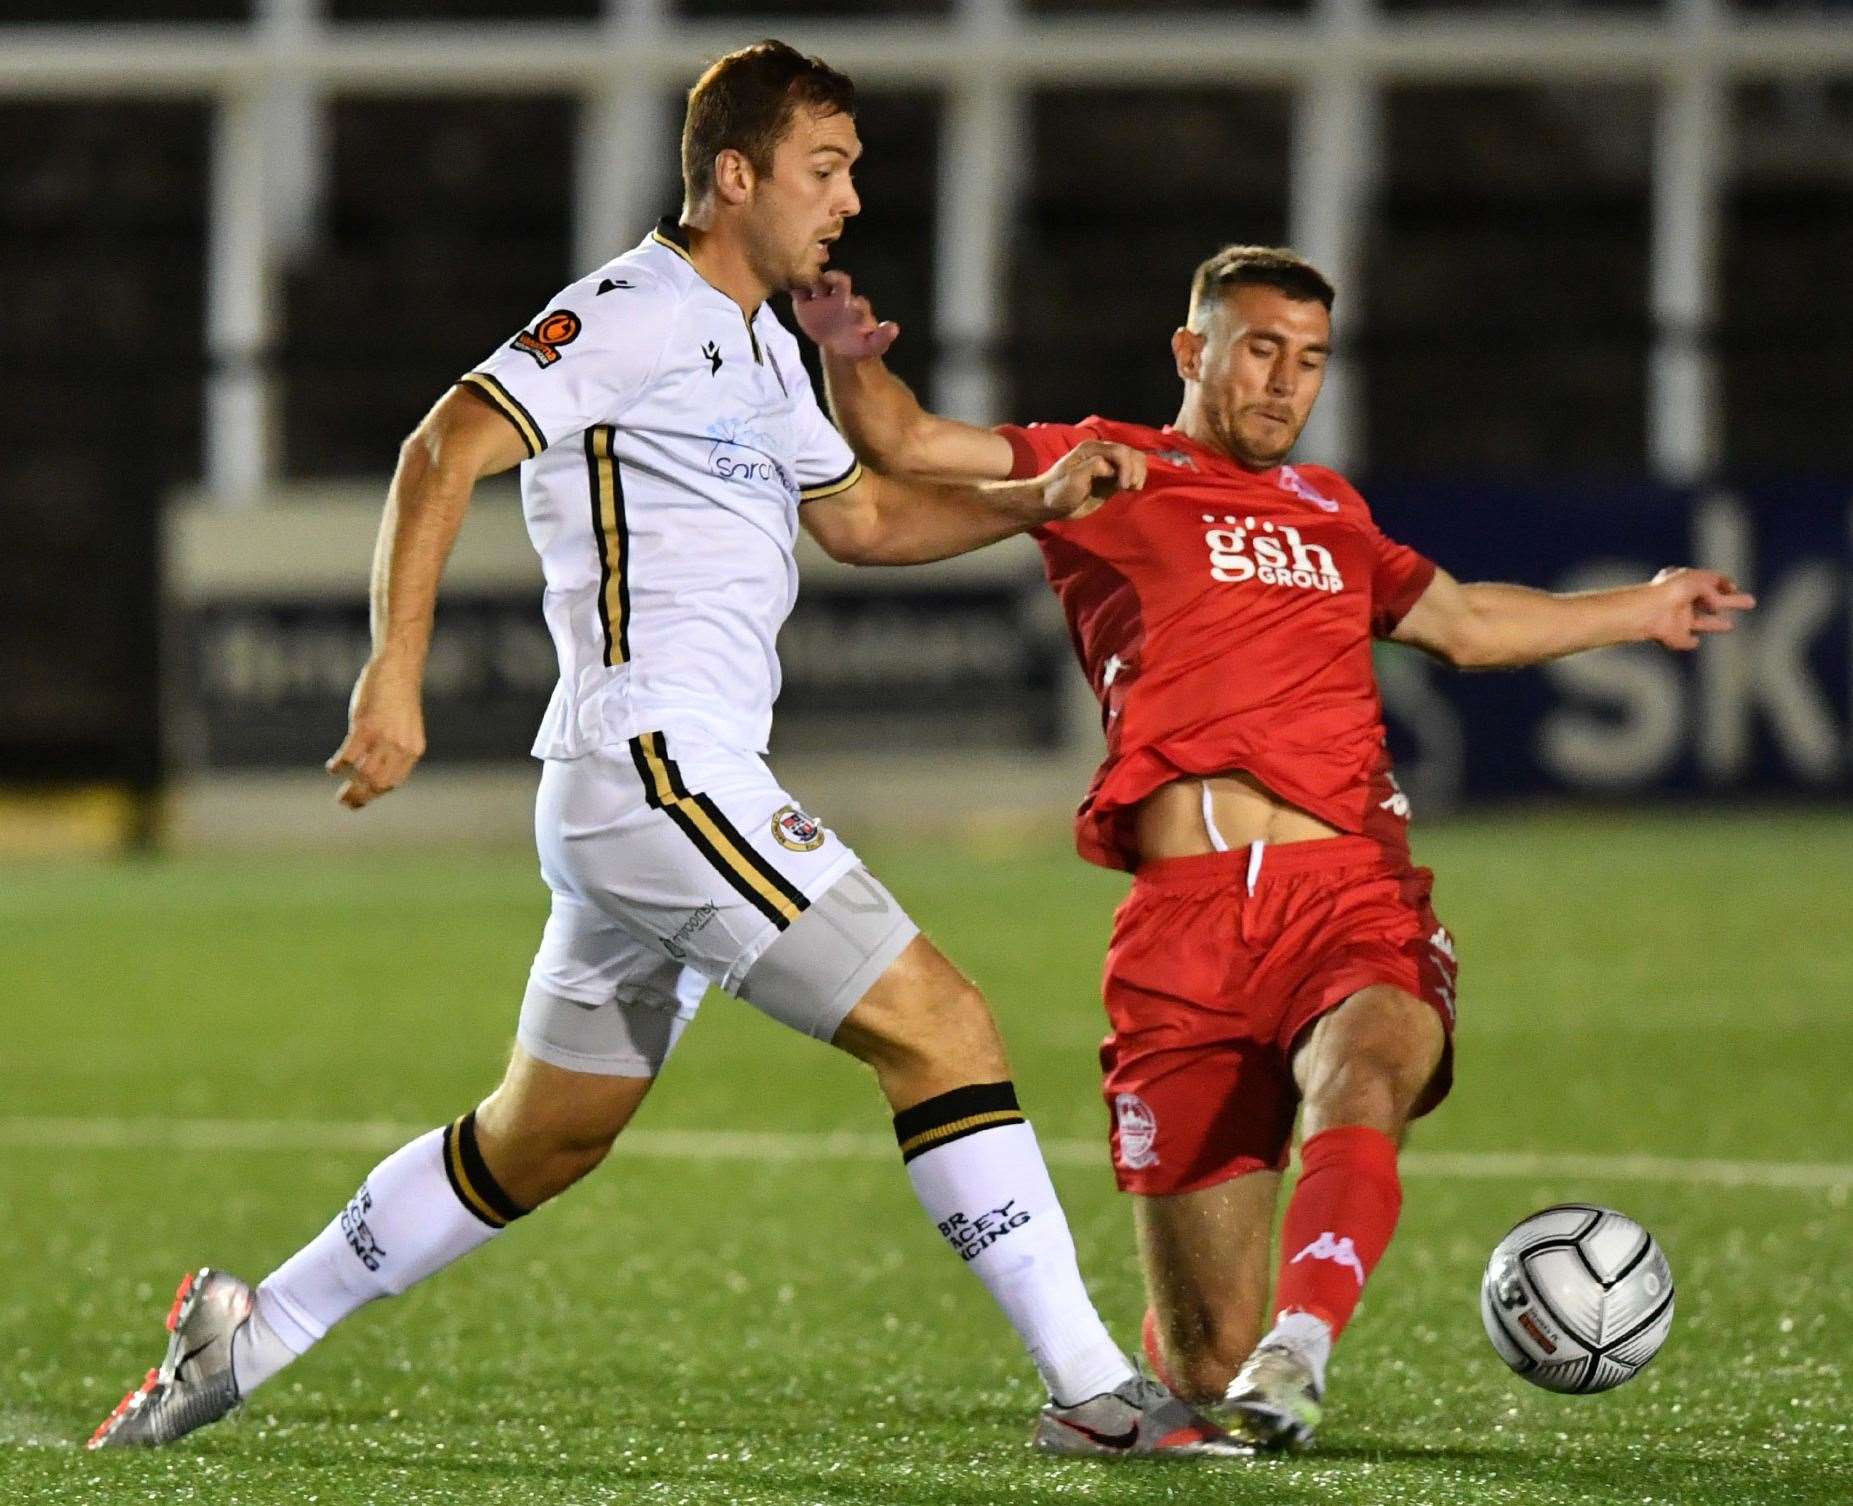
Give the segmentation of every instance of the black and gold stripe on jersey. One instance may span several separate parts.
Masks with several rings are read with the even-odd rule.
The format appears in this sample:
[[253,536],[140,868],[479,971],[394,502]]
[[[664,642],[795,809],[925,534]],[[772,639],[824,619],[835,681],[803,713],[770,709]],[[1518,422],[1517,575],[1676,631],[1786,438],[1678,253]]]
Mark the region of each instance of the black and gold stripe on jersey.
[[951,1090],[904,1110],[894,1116],[895,1134],[904,1162],[958,1139],[1004,1125],[1025,1122],[1011,1081],[971,1085]]
[[651,233],[651,239],[693,266],[685,228],[673,216],[661,218]]
[[446,1175],[453,1192],[469,1212],[485,1224],[498,1229],[529,1211],[518,1204],[499,1186],[484,1162],[477,1143],[475,1114],[474,1109],[446,1127],[443,1133],[441,1151]]
[[629,626],[631,617],[629,588],[630,538],[626,519],[621,472],[615,452],[615,427],[608,424],[594,426],[584,432],[592,526],[600,565],[598,609],[603,638],[603,664],[614,667],[630,662]]
[[836,495],[856,485],[863,478],[863,466],[857,461],[835,478],[800,488],[800,502],[809,502]]
[[690,793],[674,760],[668,755],[666,739],[661,732],[647,732],[631,739],[629,745],[650,808],[663,811],[739,894],[782,930],[798,918],[809,906],[808,898],[745,840],[707,794]]
[[537,456],[549,445],[546,436],[529,412],[496,377],[486,372],[472,371],[459,380],[458,385],[504,416],[516,430],[530,458]]

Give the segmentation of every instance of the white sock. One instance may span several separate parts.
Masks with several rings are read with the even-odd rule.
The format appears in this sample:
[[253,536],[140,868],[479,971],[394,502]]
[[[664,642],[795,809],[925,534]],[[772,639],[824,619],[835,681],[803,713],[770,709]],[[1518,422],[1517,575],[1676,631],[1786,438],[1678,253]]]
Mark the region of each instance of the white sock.
[[254,1308],[248,1322],[235,1332],[232,1342],[232,1368],[239,1393],[242,1398],[291,1363],[302,1351],[291,1347],[269,1320],[275,1305],[259,1287]]
[[429,1132],[393,1153],[370,1173],[346,1208],[315,1237],[260,1284],[247,1344],[233,1344],[234,1377],[244,1396],[321,1340],[333,1326],[369,1301],[402,1292],[486,1242],[522,1210],[495,1184],[477,1152],[473,1112],[449,1126]]
[[943,1236],[992,1295],[1024,1343],[1053,1400],[1068,1406],[1117,1387],[1135,1373],[1107,1332],[1080,1277],[1071,1234],[1031,1127],[1022,1119],[1011,1083],[996,1083],[953,1090],[895,1116],[896,1131],[915,1193]]
[[1274,1325],[1261,1341],[1261,1345],[1278,1345],[1290,1350],[1304,1360],[1312,1370],[1316,1389],[1323,1395],[1325,1388],[1325,1374],[1333,1346],[1333,1331],[1324,1320],[1310,1313],[1297,1310],[1286,1310],[1277,1315]]

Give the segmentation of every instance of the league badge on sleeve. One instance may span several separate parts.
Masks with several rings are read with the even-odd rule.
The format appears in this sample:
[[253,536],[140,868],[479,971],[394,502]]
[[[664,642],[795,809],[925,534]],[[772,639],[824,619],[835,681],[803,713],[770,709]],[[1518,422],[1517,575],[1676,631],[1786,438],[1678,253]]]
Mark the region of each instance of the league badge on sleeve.
[[522,331],[509,347],[531,355],[542,369],[550,367],[560,359],[559,347],[569,344],[578,337],[582,327],[579,317],[571,310],[557,309],[544,316],[531,331]]
[[774,814],[771,824],[772,834],[781,845],[789,850],[803,852],[813,851],[822,846],[826,833],[821,824],[794,805],[786,804]]

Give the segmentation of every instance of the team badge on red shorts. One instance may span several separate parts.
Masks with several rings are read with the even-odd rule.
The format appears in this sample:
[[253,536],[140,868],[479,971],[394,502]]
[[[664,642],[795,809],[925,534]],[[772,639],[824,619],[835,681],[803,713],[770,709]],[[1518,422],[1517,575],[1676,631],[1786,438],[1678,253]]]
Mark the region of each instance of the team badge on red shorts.
[[1118,1135],[1118,1158],[1122,1166],[1129,1170],[1139,1170],[1158,1164],[1155,1143],[1158,1125],[1155,1114],[1142,1098],[1132,1093],[1117,1094],[1114,1103]]
[[787,849],[802,852],[815,850],[824,843],[825,833],[822,825],[793,804],[780,807],[772,819],[771,830],[776,840]]

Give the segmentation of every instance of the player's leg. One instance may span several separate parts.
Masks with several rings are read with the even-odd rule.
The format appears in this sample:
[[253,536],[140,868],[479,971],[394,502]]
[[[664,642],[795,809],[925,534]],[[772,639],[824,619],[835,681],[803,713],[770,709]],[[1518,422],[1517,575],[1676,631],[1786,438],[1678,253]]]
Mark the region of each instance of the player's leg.
[[1075,1447],[1102,1452],[1207,1450],[1222,1436],[1156,1387],[1144,1387],[1102,1326],[1075,1268],[1074,1246],[1033,1137],[1017,1105],[1002,1046],[982,996],[936,950],[839,837],[799,809],[762,762],[751,755],[661,732],[642,733],[587,786],[594,798],[567,802],[560,856],[582,893],[629,930],[795,1030],[853,1051],[871,1064],[890,1101],[910,1178],[934,1221],[1011,1317],[1057,1398],[1088,1404],[1125,1386],[1138,1393],[1135,1405],[1112,1395],[1085,1413]]
[[1447,1038],[1435,1010],[1411,994],[1387,984],[1365,988],[1316,1022],[1292,1061],[1303,1099],[1300,1179],[1288,1204],[1282,1231],[1282,1265],[1276,1300],[1277,1312],[1310,1314],[1328,1326],[1334,1341],[1352,1316],[1368,1276],[1388,1246],[1402,1204],[1396,1157],[1406,1127],[1441,1064]]
[[[1052,1400],[1039,1419],[1035,1442],[1047,1452],[1104,1453],[1220,1452],[1227,1448],[1219,1430],[1137,1375],[1102,1323],[1079,1273],[1073,1239],[1032,1129],[1019,1106],[1001,1038],[983,994],[913,927],[883,886],[859,868],[813,902],[810,911],[774,942],[746,975],[740,995],[783,1022],[830,1041],[871,1067],[892,1111],[899,1151],[916,1195],[941,1235],[996,1300],[1037,1367]],[[888,958],[874,980],[843,986],[844,973],[868,970],[855,958]]]
[[551,862],[542,862],[555,891],[553,909],[524,1000],[516,1048],[499,1088],[472,1111],[409,1142],[372,1169],[348,1204],[311,1240],[254,1289],[223,1271],[203,1270],[186,1277],[167,1320],[172,1337],[164,1360],[97,1430],[90,1447],[164,1444],[217,1419],[367,1302],[403,1291],[468,1253],[593,1169],[637,1108],[699,1003],[706,980],[637,941],[573,893]]
[[1380,984],[1361,989],[1315,1022],[1294,1053],[1293,1070],[1304,1101],[1300,1155],[1301,1173],[1283,1220],[1275,1322],[1230,1388],[1226,1403],[1245,1418],[1259,1442],[1290,1443],[1308,1438],[1318,1418],[1330,1352],[1358,1305],[1367,1280],[1389,1246],[1403,1201],[1396,1156],[1408,1123],[1431,1090],[1448,1049],[1446,1033],[1436,1008],[1400,988]]
[[475,1109],[403,1146],[371,1170],[350,1202],[319,1235],[257,1286],[252,1327],[233,1344],[232,1355],[240,1396],[247,1395],[364,1304],[405,1291],[476,1249],[562,1191],[597,1165],[644,1098],[652,1079],[572,1072],[537,1059],[518,1046],[499,1087]]
[[1219,1403],[1244,1360],[1255,1347],[1267,1322],[1273,1223],[1281,1177],[1273,1170],[1256,1170],[1210,1187],[1173,1195],[1136,1195],[1133,1200],[1136,1235],[1149,1301],[1143,1337],[1146,1356],[1156,1373],[1176,1394],[1193,1403]]
[[[638,943],[596,908],[557,887],[549,922],[531,974],[509,1064],[498,1087],[474,1109],[395,1152],[370,1173],[353,1199],[318,1237],[258,1286],[253,1343],[233,1346],[239,1387],[246,1394],[366,1302],[402,1292],[475,1249],[597,1167],[643,1100],[697,1008],[706,980]],[[266,1331],[282,1343],[265,1346]]]
[[1100,1047],[1103,1095],[1111,1116],[1110,1147],[1116,1182],[1132,1199],[1148,1304],[1141,1337],[1153,1372],[1189,1401],[1219,1400],[1265,1326],[1275,1205],[1297,1110],[1297,1094],[1285,1059],[1273,1040],[1273,1018],[1250,991],[1252,961],[1242,940],[1239,855],[1222,862],[1147,866],[1116,913],[1102,987],[1111,1031]]
[[370,1171],[344,1209],[255,1289],[225,1272],[206,1268],[185,1277],[167,1319],[171,1337],[165,1358],[98,1428],[89,1447],[157,1446],[219,1419],[366,1303],[404,1291],[481,1246],[594,1167],[648,1092],[649,1078],[604,1076],[568,1071],[535,1059],[518,1046],[500,1087],[477,1108],[399,1148]]

